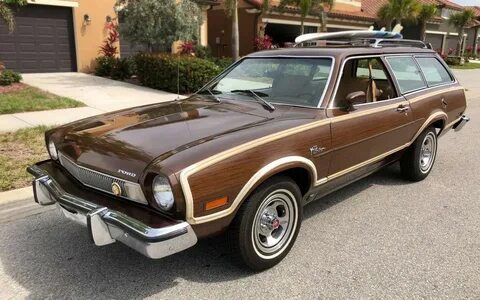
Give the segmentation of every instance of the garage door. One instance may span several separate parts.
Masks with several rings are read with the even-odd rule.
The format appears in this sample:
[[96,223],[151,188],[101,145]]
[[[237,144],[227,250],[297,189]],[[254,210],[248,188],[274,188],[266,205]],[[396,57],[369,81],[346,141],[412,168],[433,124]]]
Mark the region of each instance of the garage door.
[[16,27],[14,32],[9,34],[5,24],[0,20],[0,60],[9,68],[23,73],[44,72],[57,72],[76,71],[76,62],[73,28],[72,8],[68,7],[60,7],[40,5],[28,5],[19,9],[16,13]]

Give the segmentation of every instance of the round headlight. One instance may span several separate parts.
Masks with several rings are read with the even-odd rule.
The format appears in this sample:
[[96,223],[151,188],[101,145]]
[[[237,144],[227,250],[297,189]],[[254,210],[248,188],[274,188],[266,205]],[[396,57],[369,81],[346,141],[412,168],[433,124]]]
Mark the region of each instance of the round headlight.
[[173,196],[172,189],[167,178],[158,174],[153,180],[152,189],[153,195],[156,202],[161,209],[166,211],[170,210],[173,206],[174,202],[174,198]]
[[48,145],[48,151],[50,156],[53,160],[57,160],[58,158],[58,153],[55,144],[52,139],[50,139]]

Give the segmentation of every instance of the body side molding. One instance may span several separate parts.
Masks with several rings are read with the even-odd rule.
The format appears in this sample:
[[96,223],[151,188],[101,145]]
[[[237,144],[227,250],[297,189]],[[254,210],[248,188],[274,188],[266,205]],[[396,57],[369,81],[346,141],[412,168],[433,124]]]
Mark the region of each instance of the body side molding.
[[430,115],[410,141],[401,146],[353,166],[324,178],[318,179],[317,176],[316,168],[312,161],[304,157],[298,156],[288,156],[274,161],[265,166],[255,173],[243,187],[229,208],[212,214],[200,217],[194,217],[194,212],[193,197],[188,180],[189,176],[217,162],[241,152],[242,151],[288,135],[322,125],[328,124],[328,119],[315,122],[298,127],[268,136],[260,141],[256,140],[233,148],[206,159],[190,166],[183,170],[180,174],[180,181],[185,198],[186,206],[186,218],[187,222],[193,225],[212,221],[227,216],[232,213],[248,194],[251,188],[266,174],[270,171],[286,163],[299,162],[309,167],[312,171],[312,180],[314,187],[323,184],[330,180],[337,178],[372,163],[376,162],[394,153],[402,150],[410,146],[421,133],[424,130],[435,121],[442,119],[447,124],[448,117],[446,113],[442,111],[437,111]]

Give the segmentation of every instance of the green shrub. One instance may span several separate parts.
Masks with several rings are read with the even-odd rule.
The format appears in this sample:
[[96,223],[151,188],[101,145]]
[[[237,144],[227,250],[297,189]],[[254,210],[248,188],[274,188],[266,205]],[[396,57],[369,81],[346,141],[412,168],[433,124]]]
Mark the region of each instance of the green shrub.
[[216,57],[209,59],[218,66],[222,71],[232,64],[234,61],[234,59],[229,57]]
[[194,46],[194,52],[196,57],[204,59],[210,59],[212,56],[211,49],[207,46],[205,46],[199,45],[198,44]]
[[112,79],[119,80],[124,80],[130,78],[133,74],[133,70],[132,61],[134,60],[127,58],[122,58],[120,59],[116,58],[111,71],[110,76]]
[[455,56],[450,56],[446,58],[445,61],[448,65],[452,66],[456,66],[461,64],[461,57]]
[[180,93],[190,93],[194,92],[200,88],[219,73],[221,69],[211,61],[189,56],[184,56],[145,54],[140,54],[135,57],[135,63],[137,70],[137,76],[142,85],[157,89],[173,92],[177,92],[177,77],[178,79],[178,87]]
[[113,69],[117,59],[118,58],[112,57],[101,56],[96,58],[95,73],[96,76],[106,77],[111,75]]
[[103,77],[109,77],[116,80],[122,80],[130,78],[134,74],[135,70],[134,64],[134,60],[130,58],[123,58],[109,57],[104,56],[96,58],[95,75]]
[[5,86],[20,82],[21,79],[22,81],[22,76],[18,73],[14,71],[10,70],[3,70],[0,74],[0,85]]

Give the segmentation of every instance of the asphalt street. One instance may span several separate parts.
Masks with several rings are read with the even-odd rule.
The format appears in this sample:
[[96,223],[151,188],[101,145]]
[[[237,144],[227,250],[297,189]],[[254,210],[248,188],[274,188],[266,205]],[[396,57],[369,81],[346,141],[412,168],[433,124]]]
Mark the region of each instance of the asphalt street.
[[336,192],[306,207],[302,228],[295,245],[286,259],[277,266],[262,273],[253,273],[239,268],[231,262],[223,238],[204,241],[181,253],[159,260],[151,260],[118,243],[103,247],[97,247],[90,243],[85,229],[68,221],[56,209],[34,209],[32,202],[0,204],[0,299],[21,298],[82,298],[229,299],[263,298],[268,299],[309,298],[480,298],[480,83],[480,70],[457,72],[459,79],[468,90],[468,114],[472,120],[458,133],[451,132],[440,139],[436,163],[430,176],[422,182],[412,183],[402,180],[396,164]]

